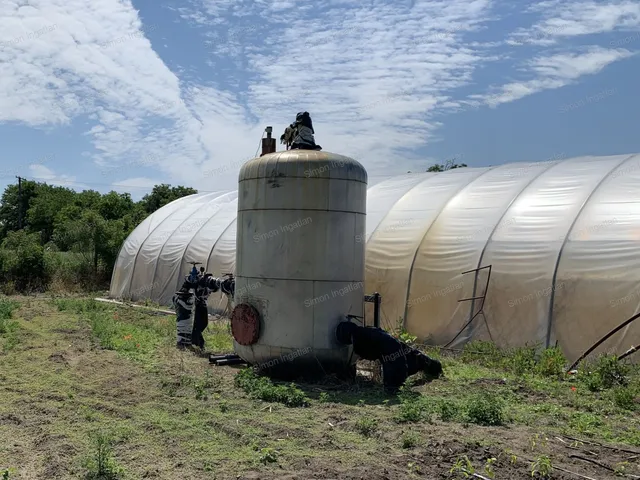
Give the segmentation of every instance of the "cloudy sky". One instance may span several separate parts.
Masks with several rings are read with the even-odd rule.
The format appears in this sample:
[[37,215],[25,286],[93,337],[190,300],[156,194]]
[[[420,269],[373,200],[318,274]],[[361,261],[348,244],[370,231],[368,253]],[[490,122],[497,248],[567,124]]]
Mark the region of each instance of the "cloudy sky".
[[277,137],[302,109],[311,112],[318,142],[325,150],[352,156],[367,166],[372,182],[385,176],[424,170],[431,164],[455,157],[473,167],[512,162],[639,152],[640,70],[640,4],[639,0],[514,2],[485,0],[197,0],[164,1],[148,0],[0,0],[0,188],[15,181],[15,175],[82,189],[129,191],[137,199],[157,183],[188,185],[206,191],[234,189],[240,164],[255,155],[264,127],[272,124]]

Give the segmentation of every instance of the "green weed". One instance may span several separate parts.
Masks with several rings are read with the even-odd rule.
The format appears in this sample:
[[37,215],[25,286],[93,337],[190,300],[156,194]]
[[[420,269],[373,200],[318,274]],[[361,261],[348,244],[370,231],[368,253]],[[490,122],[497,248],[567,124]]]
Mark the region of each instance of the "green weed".
[[359,418],[356,422],[355,426],[357,431],[363,435],[368,437],[373,435],[377,431],[378,425],[378,420],[372,417],[366,417],[364,416]]
[[630,370],[628,366],[622,362],[618,361],[616,355],[602,354],[593,363],[584,363],[580,369],[583,371],[582,378],[584,382],[591,391],[599,391],[613,388],[615,386],[625,386],[629,384],[628,375]]
[[113,456],[113,441],[110,436],[102,432],[97,432],[92,437],[93,450],[91,455],[84,464],[88,471],[85,477],[88,480],[117,480],[121,478],[123,471],[118,465]]
[[298,388],[292,383],[288,385],[274,385],[270,379],[256,375],[252,369],[244,369],[237,373],[234,380],[236,386],[243,389],[250,396],[264,401],[281,403],[289,407],[301,407],[309,405],[309,401],[303,391]]
[[460,409],[457,403],[452,400],[441,400],[438,405],[438,412],[441,420],[447,422],[453,421],[459,417],[460,413]]
[[622,409],[632,411],[636,409],[637,405],[635,401],[635,397],[634,392],[631,388],[627,387],[616,387],[611,390],[611,394],[613,402],[616,406]]
[[395,418],[396,422],[400,423],[413,422],[418,422],[425,419],[430,420],[430,410],[424,398],[417,392],[413,391],[405,385],[406,386],[401,387],[398,397],[401,403],[400,402],[399,410]]
[[514,348],[510,353],[510,368],[516,375],[521,376],[527,373],[533,372],[536,366],[536,351],[535,347]]
[[273,463],[277,462],[277,451],[274,450],[270,448],[263,448],[260,452],[259,461],[264,464],[269,463]]
[[504,424],[505,421],[502,401],[495,395],[487,393],[481,393],[470,398],[467,402],[467,417],[471,423],[488,426],[495,426]]
[[537,372],[541,375],[547,377],[560,377],[564,375],[564,371],[567,361],[562,351],[559,347],[551,347],[542,351],[537,367]]
[[412,432],[404,432],[401,438],[402,449],[407,449],[415,447],[419,442],[420,438],[416,433]]

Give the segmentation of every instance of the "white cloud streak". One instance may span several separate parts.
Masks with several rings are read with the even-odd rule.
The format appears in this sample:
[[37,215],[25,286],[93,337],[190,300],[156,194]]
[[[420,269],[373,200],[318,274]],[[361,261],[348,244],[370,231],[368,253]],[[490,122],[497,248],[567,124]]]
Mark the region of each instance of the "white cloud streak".
[[[488,32],[501,17],[493,0],[381,1],[374,5],[353,0],[276,0],[191,0],[170,12],[194,28],[209,51],[208,64],[215,69],[231,60],[238,72],[224,77],[214,86],[181,71],[172,71],[155,51],[149,38],[159,33],[159,25],[144,25],[129,0],[104,0],[94,4],[81,0],[32,0],[27,6],[9,2],[0,3],[0,90],[0,123],[16,123],[38,128],[65,128],[78,119],[88,121],[86,133],[95,147],[90,156],[100,171],[119,172],[125,178],[133,176],[128,167],[138,165],[154,171],[127,181],[149,184],[156,178],[209,191],[235,185],[240,160],[253,156],[264,127],[272,124],[276,138],[299,110],[312,112],[317,141],[324,149],[356,157],[375,175],[393,165],[394,171],[404,171],[425,160],[416,151],[436,139],[442,114],[458,111],[464,104],[497,106],[548,89],[569,85],[633,54],[630,40],[616,46],[569,47],[551,52],[538,50],[520,65],[526,78],[487,89],[475,85],[475,73],[486,65],[509,57],[504,48],[522,51],[522,44],[538,49],[567,38],[617,31],[628,36],[640,23],[640,4],[630,0],[613,1],[605,5],[591,1],[537,2],[529,9],[540,18],[535,23],[492,42],[477,40],[476,36]],[[464,87],[476,89],[465,101],[459,90]],[[240,75],[245,83],[241,89],[232,77]],[[52,170],[34,173],[56,177]]]

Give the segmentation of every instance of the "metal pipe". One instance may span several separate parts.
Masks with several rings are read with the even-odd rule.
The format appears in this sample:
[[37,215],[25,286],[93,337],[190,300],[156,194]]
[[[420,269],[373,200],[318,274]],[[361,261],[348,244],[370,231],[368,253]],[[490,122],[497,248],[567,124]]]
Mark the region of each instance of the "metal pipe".
[[584,353],[568,368],[567,372],[574,370],[577,365],[587,356],[599,346],[616,333],[620,330],[628,325],[640,317],[640,313],[637,313],[629,319],[624,322],[604,336]]
[[380,328],[380,312],[381,296],[378,292],[374,292],[374,325],[376,328]]

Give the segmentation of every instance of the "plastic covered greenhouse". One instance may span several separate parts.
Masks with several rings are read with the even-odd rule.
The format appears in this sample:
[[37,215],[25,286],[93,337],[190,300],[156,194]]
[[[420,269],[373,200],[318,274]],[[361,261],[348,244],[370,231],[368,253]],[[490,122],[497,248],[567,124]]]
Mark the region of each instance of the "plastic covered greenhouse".
[[[640,302],[640,154],[599,157],[581,157],[541,163],[514,163],[484,168],[461,168],[439,173],[408,174],[391,178],[369,187],[367,197],[365,293],[379,292],[382,296],[382,327],[392,330],[401,325],[410,333],[431,344],[458,346],[471,339],[491,340],[500,346],[559,345],[571,361],[603,336],[637,312]],[[214,276],[235,271],[237,192],[193,194],[175,201],[153,213],[136,228],[123,244],[112,278],[110,296],[116,298],[148,299],[167,305],[189,269],[188,261],[201,261]],[[640,320],[615,334],[597,350],[622,352],[640,343]],[[212,307],[220,306],[221,296],[212,297]]]

